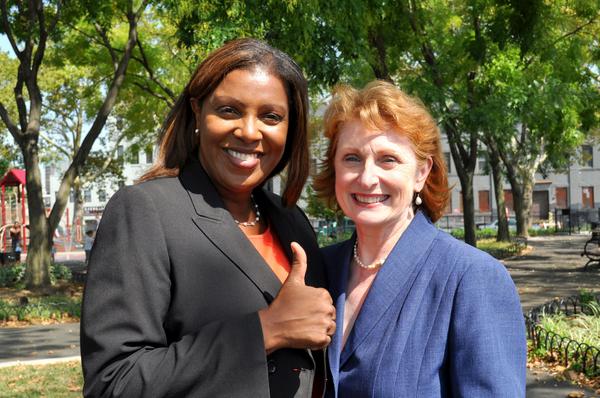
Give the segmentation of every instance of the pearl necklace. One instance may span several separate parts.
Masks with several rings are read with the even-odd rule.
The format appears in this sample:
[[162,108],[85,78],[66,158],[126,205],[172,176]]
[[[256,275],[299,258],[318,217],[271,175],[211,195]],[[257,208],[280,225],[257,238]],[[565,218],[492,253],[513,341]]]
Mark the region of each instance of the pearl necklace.
[[257,225],[260,221],[260,212],[257,204],[254,199],[252,193],[250,197],[254,208],[256,215],[255,219],[253,221],[249,221],[241,222],[234,218],[235,223],[240,226],[243,227],[251,227]]
[[353,257],[356,262],[361,268],[371,270],[377,269],[381,267],[384,263],[386,259],[387,258],[377,260],[374,262],[370,264],[364,264],[360,259],[357,251],[358,241],[356,240],[354,244],[353,253]]

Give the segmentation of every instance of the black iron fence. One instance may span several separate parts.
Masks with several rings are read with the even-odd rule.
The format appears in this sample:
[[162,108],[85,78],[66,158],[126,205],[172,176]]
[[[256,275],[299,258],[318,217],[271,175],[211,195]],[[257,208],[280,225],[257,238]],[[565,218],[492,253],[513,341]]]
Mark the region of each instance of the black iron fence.
[[562,362],[564,366],[575,365],[582,372],[588,375],[600,375],[600,348],[576,341],[568,337],[562,336],[546,329],[540,324],[541,317],[545,315],[562,313],[566,315],[585,314],[590,315],[592,312],[588,303],[594,300],[600,304],[600,293],[594,293],[585,295],[571,296],[564,298],[556,299],[533,309],[525,315],[528,337],[532,341],[535,348],[543,348],[553,357]]
[[555,219],[555,227],[557,231],[572,233],[573,232],[579,232],[582,230],[592,230],[598,227],[600,220],[600,209],[560,209],[558,208],[554,210],[555,214],[554,221]]

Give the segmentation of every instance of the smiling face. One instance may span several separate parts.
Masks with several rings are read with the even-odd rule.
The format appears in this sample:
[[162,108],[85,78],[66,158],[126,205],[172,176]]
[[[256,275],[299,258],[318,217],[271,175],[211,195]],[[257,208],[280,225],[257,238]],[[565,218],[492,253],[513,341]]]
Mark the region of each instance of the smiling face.
[[431,167],[431,158],[419,163],[409,139],[394,130],[371,130],[355,119],[342,124],[339,128],[337,146],[334,159],[336,199],[344,213],[355,222],[358,228],[375,227],[380,231],[388,231],[406,227],[414,215],[412,203],[414,193],[421,191]]
[[249,193],[269,176],[281,159],[284,151],[288,131],[289,117],[288,99],[283,82],[277,77],[261,68],[248,70],[238,69],[229,73],[209,96],[200,105],[197,100],[192,100],[192,107],[196,116],[196,126],[199,130],[199,157],[201,163],[222,197],[230,197],[242,193]]

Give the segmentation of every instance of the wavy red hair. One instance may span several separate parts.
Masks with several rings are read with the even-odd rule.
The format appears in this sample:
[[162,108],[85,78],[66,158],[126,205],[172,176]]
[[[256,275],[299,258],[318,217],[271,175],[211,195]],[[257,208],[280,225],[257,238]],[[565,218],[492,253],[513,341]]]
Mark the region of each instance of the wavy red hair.
[[335,175],[334,162],[340,128],[341,124],[350,120],[358,120],[369,128],[381,130],[390,128],[408,138],[411,142],[418,161],[423,162],[428,158],[432,158],[432,167],[420,195],[423,201],[421,208],[434,223],[443,215],[449,196],[447,170],[442,151],[440,135],[437,124],[420,100],[406,94],[389,82],[381,81],[373,81],[360,90],[344,85],[338,86],[334,91],[332,100],[325,113],[324,121],[325,135],[329,140],[329,144],[321,172],[314,178],[313,185],[316,193],[332,207],[337,207],[335,196]]

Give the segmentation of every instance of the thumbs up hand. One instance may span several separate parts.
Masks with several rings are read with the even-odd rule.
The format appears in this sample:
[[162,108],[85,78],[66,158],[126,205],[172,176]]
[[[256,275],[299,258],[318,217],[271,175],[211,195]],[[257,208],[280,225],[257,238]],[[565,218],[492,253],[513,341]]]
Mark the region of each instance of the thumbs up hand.
[[270,353],[281,348],[297,348],[320,349],[326,347],[331,341],[331,337],[335,331],[335,308],[331,297],[325,289],[306,286],[305,277],[307,266],[307,259],[305,251],[298,243],[293,242],[291,246],[294,256],[291,270],[274,301],[266,309],[259,311],[266,351]]

